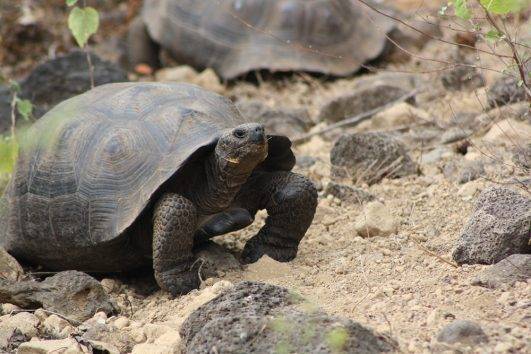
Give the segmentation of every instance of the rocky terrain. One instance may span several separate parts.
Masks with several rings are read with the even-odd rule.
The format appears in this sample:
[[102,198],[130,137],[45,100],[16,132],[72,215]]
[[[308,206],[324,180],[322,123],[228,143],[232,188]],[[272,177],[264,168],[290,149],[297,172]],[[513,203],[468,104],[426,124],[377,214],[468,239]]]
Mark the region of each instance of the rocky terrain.
[[[80,272],[44,273],[38,269],[23,269],[10,255],[0,249],[0,351],[24,353],[286,353],[363,353],[386,352],[429,353],[526,353],[531,349],[531,116],[529,102],[516,83],[502,75],[503,66],[498,59],[475,50],[430,41],[413,56],[392,55],[374,70],[350,77],[333,79],[300,73],[224,83],[209,68],[201,73],[184,66],[167,67],[149,75],[129,73],[128,80],[188,81],[230,97],[248,119],[262,121],[268,129],[286,134],[293,139],[297,163],[295,170],[311,178],[319,189],[319,201],[314,221],[301,244],[296,260],[281,264],[267,257],[244,267],[238,260],[245,241],[256,233],[265,220],[265,213],[259,213],[256,222],[247,229],[219,237],[197,253],[202,282],[200,289],[174,299],[158,289],[150,274],[86,275]],[[440,64],[421,59],[429,57],[442,61],[463,60],[494,70],[460,66],[439,71]],[[360,123],[322,132],[326,127],[372,110],[376,110]],[[106,67],[98,72],[111,81],[122,81],[123,70]],[[440,27],[444,39],[454,40],[456,35],[441,22]],[[414,9],[419,5],[413,1],[400,1],[401,9]],[[105,60],[114,61],[103,51],[103,41],[97,42],[97,51]],[[524,18],[519,26],[529,29],[530,21]],[[26,79],[29,94],[38,95]],[[482,41],[475,46],[489,49]]]

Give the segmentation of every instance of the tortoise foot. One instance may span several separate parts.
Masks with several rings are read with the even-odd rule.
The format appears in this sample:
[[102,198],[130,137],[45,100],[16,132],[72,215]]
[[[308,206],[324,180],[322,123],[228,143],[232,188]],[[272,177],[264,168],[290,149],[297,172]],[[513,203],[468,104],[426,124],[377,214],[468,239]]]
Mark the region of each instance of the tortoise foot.
[[174,269],[166,271],[154,275],[161,289],[168,292],[174,297],[186,294],[192,290],[196,289],[200,286],[199,277],[197,271],[193,269],[191,270],[182,271],[182,269]]
[[247,264],[253,263],[259,260],[263,255],[267,255],[273,259],[279,262],[288,262],[292,260],[296,257],[298,249],[297,247],[291,247],[287,246],[281,247],[265,243],[258,240],[252,237],[246,244],[242,253],[241,257],[242,263]]

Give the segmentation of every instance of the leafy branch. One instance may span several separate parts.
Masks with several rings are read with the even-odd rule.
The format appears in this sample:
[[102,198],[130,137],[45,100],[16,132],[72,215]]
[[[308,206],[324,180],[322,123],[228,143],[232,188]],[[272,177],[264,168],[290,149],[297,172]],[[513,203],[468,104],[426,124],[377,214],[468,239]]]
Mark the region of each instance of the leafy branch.
[[90,37],[98,31],[99,25],[99,14],[97,10],[92,7],[86,5],[86,0],[82,0],[84,6],[80,7],[74,5],[78,4],[78,0],[66,0],[66,4],[70,7],[74,6],[71,11],[68,18],[68,26],[78,45],[81,48],[85,51],[90,74],[91,88],[94,88],[94,67],[92,63],[88,46],[88,41]]

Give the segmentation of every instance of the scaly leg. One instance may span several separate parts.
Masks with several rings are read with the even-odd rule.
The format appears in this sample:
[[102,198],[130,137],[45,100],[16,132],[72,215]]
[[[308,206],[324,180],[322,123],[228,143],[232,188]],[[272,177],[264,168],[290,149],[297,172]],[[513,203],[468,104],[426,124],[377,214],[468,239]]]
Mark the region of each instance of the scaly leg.
[[237,200],[243,205],[247,205],[252,215],[259,209],[267,209],[268,215],[265,224],[259,232],[246,243],[242,255],[242,262],[247,263],[256,262],[261,256],[265,254],[278,261],[285,262],[292,260],[296,256],[299,244],[312,222],[317,204],[317,190],[311,181],[305,177],[291,172],[278,171],[276,172],[259,172],[249,180],[243,188]]
[[197,216],[196,209],[193,203],[180,195],[172,193],[168,193],[163,195],[155,206],[153,220],[153,266],[156,281],[162,289],[168,291],[174,296],[186,293],[200,286],[197,272],[192,269],[194,258],[192,252],[194,231],[196,226]]

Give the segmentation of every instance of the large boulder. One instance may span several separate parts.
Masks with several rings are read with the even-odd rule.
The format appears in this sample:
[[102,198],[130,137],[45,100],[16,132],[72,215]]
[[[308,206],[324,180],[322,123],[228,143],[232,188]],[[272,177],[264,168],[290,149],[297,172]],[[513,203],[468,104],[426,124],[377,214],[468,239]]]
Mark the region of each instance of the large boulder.
[[[20,83],[20,97],[31,101],[33,105],[33,118],[39,118],[50,109],[62,101],[90,90],[91,86],[90,77],[90,72],[85,52],[79,51],[74,51],[69,54],[48,60],[38,66],[24,79]],[[117,65],[103,60],[91,53],[91,59],[94,70],[93,74],[95,86],[116,82],[128,81],[127,73]],[[11,123],[11,100],[12,94],[7,87],[1,87],[0,92],[0,133],[8,129]],[[21,118],[17,113],[17,119]]]
[[474,211],[461,233],[452,257],[459,264],[494,264],[513,254],[523,254],[531,252],[529,242],[531,235],[531,199],[513,190],[502,187],[492,187],[483,191],[478,198]]
[[344,135],[336,141],[331,151],[332,175],[335,178],[350,178],[355,182],[364,181],[370,184],[376,183],[385,177],[392,178],[397,178],[416,173],[417,167],[410,157],[404,145],[398,140],[388,134],[384,133],[369,132],[349,135]]
[[307,303],[299,296],[292,293],[287,289],[262,283],[245,281],[236,285],[230,290],[197,309],[184,323],[181,329],[186,353],[263,353],[286,352],[309,353],[371,353],[390,352],[396,350],[396,344],[392,339],[377,334],[353,321],[328,315]]

